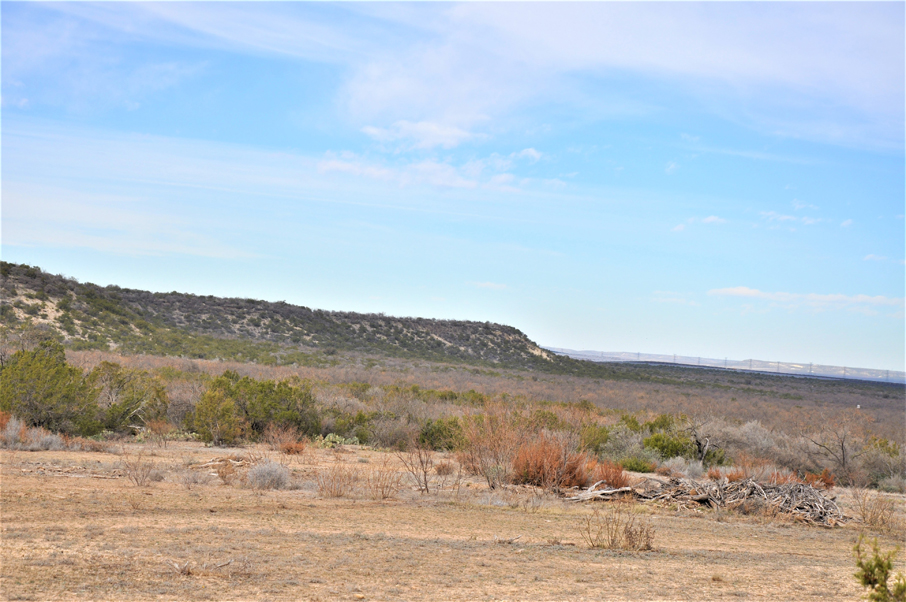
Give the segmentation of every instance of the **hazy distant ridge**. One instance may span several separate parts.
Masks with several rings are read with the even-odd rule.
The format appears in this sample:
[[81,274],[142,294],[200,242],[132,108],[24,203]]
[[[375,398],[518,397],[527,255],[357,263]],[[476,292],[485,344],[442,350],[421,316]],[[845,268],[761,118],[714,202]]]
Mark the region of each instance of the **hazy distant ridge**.
[[792,363],[751,359],[741,360],[716,359],[712,358],[626,352],[606,352],[587,350],[575,350],[552,347],[543,347],[551,352],[577,359],[602,363],[617,362],[653,362],[759,372],[836,378],[846,378],[884,382],[906,383],[906,372],[901,371],[846,367],[805,363]]

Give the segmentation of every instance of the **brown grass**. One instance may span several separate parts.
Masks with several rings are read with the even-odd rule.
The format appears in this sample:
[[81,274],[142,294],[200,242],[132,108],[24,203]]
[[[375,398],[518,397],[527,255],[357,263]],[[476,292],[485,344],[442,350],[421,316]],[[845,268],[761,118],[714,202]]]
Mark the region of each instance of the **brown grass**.
[[318,472],[317,479],[317,488],[320,495],[324,497],[335,498],[353,497],[357,486],[361,479],[361,472],[356,468],[339,463],[335,463],[325,469]]
[[[150,600],[341,600],[345,599],[429,601],[441,596],[446,600],[506,599],[535,600],[724,600],[729,599],[790,600],[790,583],[797,583],[796,599],[855,600],[862,594],[853,576],[852,545],[861,523],[827,530],[726,513],[721,523],[701,514],[652,505],[640,505],[636,521],[648,520],[655,530],[655,551],[629,553],[588,548],[577,526],[595,508],[606,509],[606,503],[570,504],[548,495],[538,511],[517,511],[538,489],[511,487],[489,490],[483,478],[467,476],[455,503],[446,491],[424,495],[403,487],[392,501],[324,497],[315,489],[318,472],[335,464],[358,467],[366,475],[386,458],[390,469],[402,470],[392,455],[352,445],[341,454],[315,447],[304,462],[292,457],[293,478],[302,484],[300,489],[259,491],[215,482],[186,488],[180,480],[187,464],[200,464],[224,456],[224,451],[195,442],[171,441],[168,450],[125,443],[131,457],[147,449],[167,477],[150,489],[136,489],[121,472],[118,455],[69,451],[16,453],[0,452],[2,521],[0,556],[0,599],[145,601]],[[893,535],[878,533],[885,548],[897,544]],[[765,579],[765,575],[783,575],[784,579]],[[895,570],[902,570],[902,558],[897,558]]]

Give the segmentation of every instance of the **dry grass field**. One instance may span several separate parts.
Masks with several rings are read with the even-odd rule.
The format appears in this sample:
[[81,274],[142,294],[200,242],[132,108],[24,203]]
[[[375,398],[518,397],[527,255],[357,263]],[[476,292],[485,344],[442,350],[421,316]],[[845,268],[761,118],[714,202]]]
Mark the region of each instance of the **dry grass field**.
[[[862,593],[854,578],[853,546],[863,526],[857,521],[829,529],[731,512],[636,504],[633,511],[654,530],[654,550],[639,552],[591,549],[582,538],[582,525],[596,504],[577,505],[523,486],[491,491],[479,478],[434,475],[429,494],[419,492],[397,455],[352,445],[333,450],[310,446],[300,455],[282,455],[259,446],[214,449],[195,442],[171,442],[166,446],[128,443],[105,452],[2,452],[2,598],[9,600],[461,600],[857,600]],[[287,466],[291,475],[287,489],[253,490],[243,478],[243,457],[260,461],[268,457]],[[400,486],[389,499],[377,499],[375,478],[400,479]],[[209,461],[229,456],[239,459],[238,470],[218,470]],[[849,491],[833,491],[847,515],[855,512]],[[903,531],[876,532],[885,548],[893,547]],[[903,496],[890,496],[902,518]],[[344,497],[326,497],[331,486]]]

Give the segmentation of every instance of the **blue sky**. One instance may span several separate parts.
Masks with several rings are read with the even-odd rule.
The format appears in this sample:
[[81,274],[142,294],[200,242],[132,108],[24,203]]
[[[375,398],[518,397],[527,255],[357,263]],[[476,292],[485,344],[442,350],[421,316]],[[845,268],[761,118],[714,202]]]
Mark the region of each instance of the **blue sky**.
[[518,327],[540,344],[570,348],[806,362],[902,370],[904,365],[904,46],[904,3],[409,3],[2,3],[2,259],[28,263],[87,281],[153,290],[283,300],[316,308],[502,322]]

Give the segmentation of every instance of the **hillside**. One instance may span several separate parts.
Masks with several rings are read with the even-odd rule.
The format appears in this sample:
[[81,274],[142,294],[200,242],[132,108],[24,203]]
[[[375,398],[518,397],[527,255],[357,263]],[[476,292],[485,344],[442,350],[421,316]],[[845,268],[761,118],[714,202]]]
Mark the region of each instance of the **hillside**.
[[390,317],[380,314],[324,311],[280,302],[199,296],[181,293],[155,293],[112,286],[103,287],[43,272],[40,268],[3,262],[0,271],[0,323],[9,328],[29,321],[46,329],[74,350],[115,350],[121,353],[163,355],[282,364],[316,365],[333,363],[338,352],[342,352],[557,372],[582,372],[585,363],[559,357],[544,350],[513,326],[479,322]]

